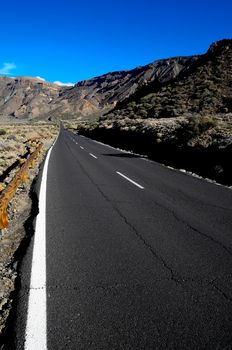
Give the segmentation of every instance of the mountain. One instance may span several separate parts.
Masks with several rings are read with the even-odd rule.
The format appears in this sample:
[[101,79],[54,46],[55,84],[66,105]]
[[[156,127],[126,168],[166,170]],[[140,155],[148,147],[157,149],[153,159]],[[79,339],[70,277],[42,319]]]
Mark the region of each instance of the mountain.
[[232,40],[222,40],[211,45],[207,53],[199,57],[191,66],[189,70],[182,70],[175,79],[159,86],[155,86],[154,83],[150,83],[146,90],[143,89],[132,96],[128,100],[117,106],[111,116],[114,120],[118,116],[122,119],[126,117],[132,118],[166,118],[182,116],[201,115],[212,115],[232,112]]
[[58,118],[83,117],[91,115],[98,115],[115,107],[117,103],[121,102],[152,82],[158,84],[167,82],[177,77],[182,71],[186,71],[198,59],[198,55],[191,57],[178,57],[169,59],[159,60],[145,66],[136,68],[131,70],[114,72],[110,73],[84,81],[79,82],[73,87],[63,87],[34,78],[26,77],[9,78],[7,77],[0,77],[0,117],[15,119],[16,118]]
[[178,57],[156,61],[150,64],[130,70],[114,72],[87,80],[79,82],[72,87],[63,87],[34,78],[26,77],[9,78],[0,76],[0,119],[6,118],[11,120],[22,119],[43,119],[94,118],[106,114],[105,118],[115,120],[127,118],[132,119],[148,119],[167,118],[183,116],[223,113],[228,113],[232,110],[231,81],[232,40],[223,40],[211,45],[207,54],[187,57]]
[[101,111],[108,108],[109,109],[113,107],[118,103],[129,97],[142,87],[152,82],[167,82],[179,75],[181,71],[188,68],[197,60],[197,56],[191,57],[179,57],[157,61],[142,67],[138,67],[132,70],[113,72],[88,80],[79,82],[72,88],[64,91],[61,95],[59,100],[62,102],[64,101],[72,106],[72,107],[76,112],[80,111],[84,114],[88,114],[94,111]]
[[48,113],[52,108],[51,102],[57,99],[60,93],[63,89],[58,85],[45,82],[39,79],[28,77],[22,77],[12,78],[1,76],[0,79],[0,117],[7,117],[12,119],[25,118],[33,118],[45,113]]

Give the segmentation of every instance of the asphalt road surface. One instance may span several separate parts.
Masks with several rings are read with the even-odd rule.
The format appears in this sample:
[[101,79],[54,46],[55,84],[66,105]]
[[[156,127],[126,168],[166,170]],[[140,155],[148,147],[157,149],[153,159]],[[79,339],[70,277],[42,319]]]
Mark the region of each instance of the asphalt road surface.
[[[46,324],[46,346],[48,350],[71,349],[102,349],[232,349],[232,191],[228,189],[165,167],[137,156],[117,150],[62,129],[51,153],[48,165],[46,200],[46,320],[40,320]],[[21,267],[22,285],[19,292],[14,339],[16,349],[23,349],[29,287],[30,264],[32,247],[30,247]]]

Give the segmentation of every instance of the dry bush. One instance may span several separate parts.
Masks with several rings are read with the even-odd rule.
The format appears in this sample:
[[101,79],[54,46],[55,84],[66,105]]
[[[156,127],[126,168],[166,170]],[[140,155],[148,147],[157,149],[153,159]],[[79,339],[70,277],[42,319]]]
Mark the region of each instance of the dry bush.
[[177,130],[177,139],[182,143],[188,143],[188,141],[197,137],[208,131],[208,130],[216,127],[217,125],[217,120],[212,116],[190,116],[192,117],[188,117],[185,121],[181,121],[179,124],[180,126]]
[[3,135],[7,134],[6,133],[6,130],[4,129],[0,129],[0,136]]
[[58,133],[58,127],[55,125],[40,124],[28,125],[27,124],[11,125],[7,124],[2,127],[2,129],[0,125],[0,130],[4,130],[6,132],[2,133],[0,131],[0,175],[15,161],[22,155],[26,152],[26,142],[30,139],[37,139],[42,142],[46,142],[51,141],[55,138]]

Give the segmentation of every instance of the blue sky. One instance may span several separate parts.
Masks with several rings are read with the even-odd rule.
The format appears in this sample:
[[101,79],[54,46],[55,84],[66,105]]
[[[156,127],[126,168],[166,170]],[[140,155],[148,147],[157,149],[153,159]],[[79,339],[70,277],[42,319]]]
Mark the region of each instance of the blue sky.
[[19,76],[39,76],[49,81],[75,82],[112,71],[132,68],[149,63],[157,59],[181,55],[190,55],[205,52],[213,41],[225,38],[232,38],[232,0],[226,0],[189,0],[162,0],[158,1],[154,0],[119,0],[115,1],[107,0],[64,0],[9,0],[1,2],[0,7],[1,18],[0,23],[1,36],[0,51],[0,75]]

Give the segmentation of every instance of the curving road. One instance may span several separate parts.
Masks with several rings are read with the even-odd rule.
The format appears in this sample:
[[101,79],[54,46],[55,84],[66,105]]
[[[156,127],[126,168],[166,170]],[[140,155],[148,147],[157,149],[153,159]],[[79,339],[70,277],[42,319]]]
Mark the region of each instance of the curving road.
[[[39,336],[47,338],[41,349],[94,349],[165,349],[231,349],[232,342],[232,190],[187,175],[134,155],[120,151],[72,133],[62,128],[51,154],[48,165],[46,200],[46,288],[37,288],[46,291],[46,314],[40,324],[45,323],[46,333]],[[32,247],[30,247],[22,265],[22,286],[19,294],[14,338],[15,348],[23,349],[28,297],[30,290],[29,275]]]

